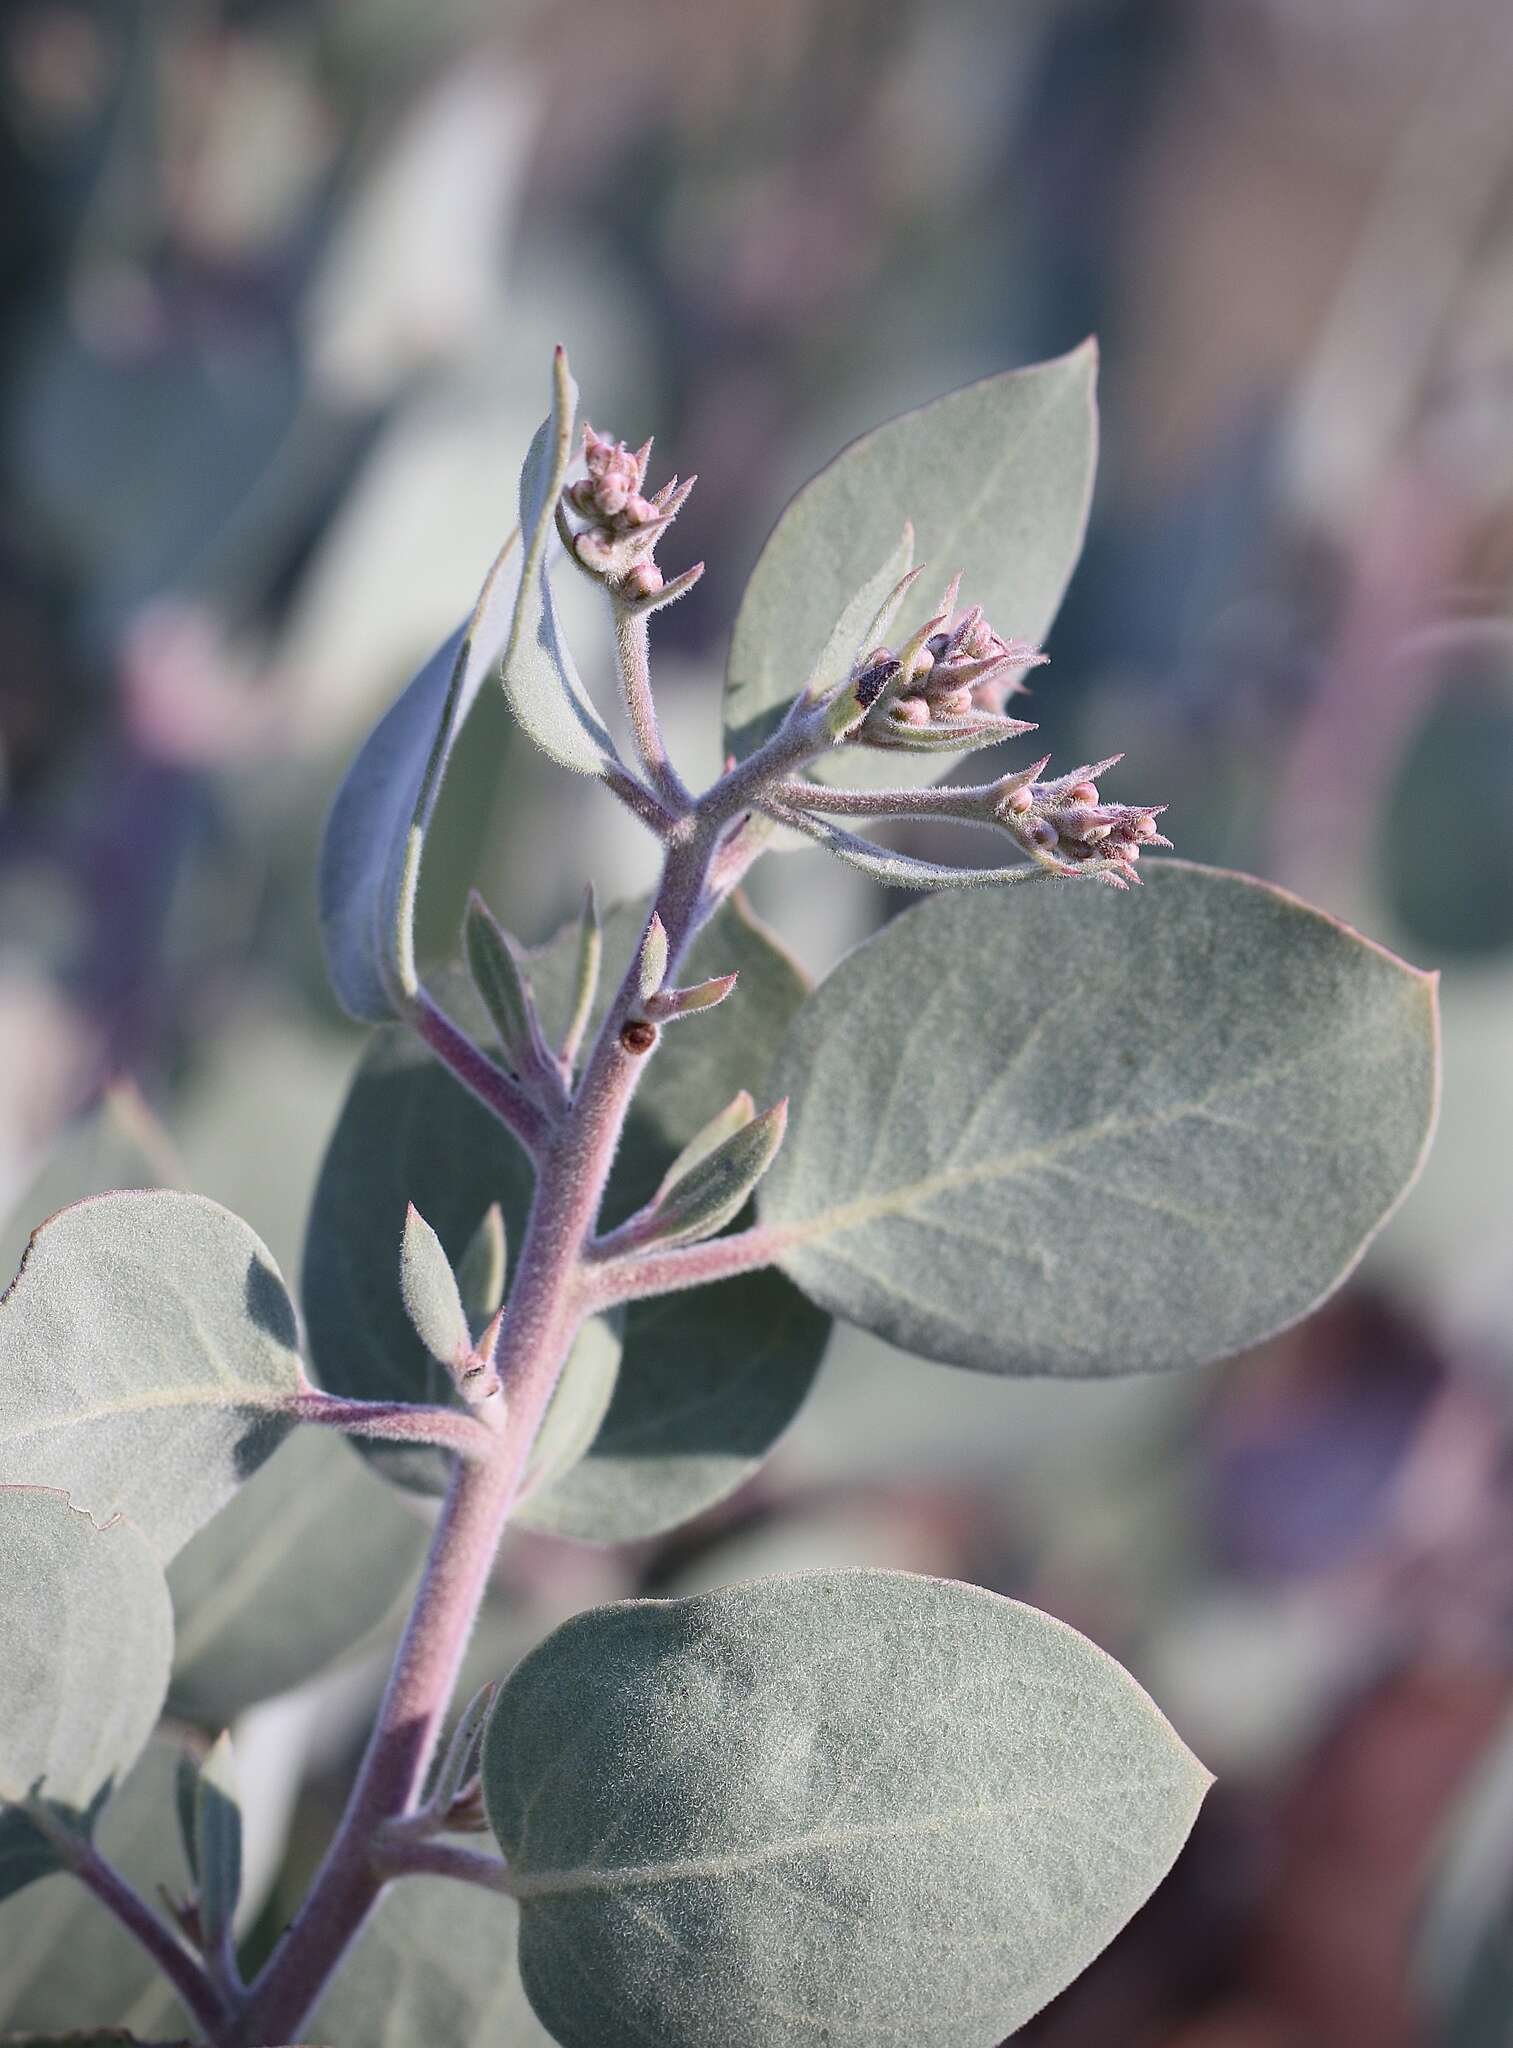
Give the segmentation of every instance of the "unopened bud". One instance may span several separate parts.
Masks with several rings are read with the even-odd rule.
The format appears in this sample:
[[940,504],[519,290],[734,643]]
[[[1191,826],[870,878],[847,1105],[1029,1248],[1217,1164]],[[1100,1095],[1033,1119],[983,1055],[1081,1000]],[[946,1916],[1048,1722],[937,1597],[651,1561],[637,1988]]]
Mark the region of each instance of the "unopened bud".
[[1033,798],[1028,788],[1022,788],[1011,791],[1005,800],[1006,809],[1017,815],[1021,815],[1032,808]]
[[1027,843],[1049,850],[1058,844],[1059,838],[1056,828],[1043,818],[1038,818],[1031,821],[1024,829],[1023,837]]
[[595,483],[590,479],[581,479],[570,487],[568,492],[569,500],[575,510],[582,516],[593,518],[599,510]]
[[640,526],[650,523],[658,517],[657,509],[643,496],[633,491],[626,499],[621,514],[622,519],[628,526]]
[[626,596],[632,598],[645,598],[655,595],[664,588],[663,573],[654,562],[644,560],[633,565],[624,578],[621,588]]
[[973,707],[972,693],[970,689],[962,689],[936,698],[936,709],[939,714],[950,717],[961,717],[970,713]]
[[1073,804],[1088,806],[1097,806],[1101,800],[1096,785],[1091,782],[1080,782],[1066,792],[1066,800]]
[[912,726],[926,726],[930,721],[930,707],[923,698],[909,697],[897,700],[891,708],[891,715],[900,723]]
[[596,526],[584,529],[574,540],[574,549],[580,560],[588,566],[596,569],[602,566],[613,545],[614,536],[608,529]]
[[1133,829],[1138,840],[1150,840],[1160,836],[1154,817],[1144,813],[1134,821]]

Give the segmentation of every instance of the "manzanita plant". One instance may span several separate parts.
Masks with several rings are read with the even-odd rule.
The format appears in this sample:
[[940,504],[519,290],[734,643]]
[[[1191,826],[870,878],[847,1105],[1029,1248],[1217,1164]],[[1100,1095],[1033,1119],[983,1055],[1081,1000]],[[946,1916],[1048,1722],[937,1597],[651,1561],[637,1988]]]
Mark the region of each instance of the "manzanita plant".
[[[454,1687],[502,1537],[512,1521],[598,1543],[648,1537],[701,1512],[757,1468],[802,1404],[838,1315],[925,1359],[997,1374],[1113,1375],[1214,1361],[1294,1321],[1337,1285],[1415,1176],[1435,1114],[1437,1055],[1433,981],[1287,895],[1245,877],[1159,859],[1158,807],[1105,798],[1106,760],[1050,777],[1044,758],[982,780],[936,778],[970,754],[1035,730],[1009,711],[1079,551],[1095,454],[1092,351],[961,390],[856,442],[792,501],[760,557],[736,618],[725,698],[726,771],[695,795],[664,749],[647,657],[652,618],[697,581],[656,561],[692,483],[649,484],[651,452],[581,429],[565,358],[521,479],[519,521],[471,615],[377,725],[334,804],[318,877],[329,968],[344,1007],[374,1026],[316,1189],[306,1260],[304,1333],[271,1256],[236,1216],[188,1193],[106,1193],[43,1222],[3,1306],[0,1393],[0,1890],[71,1871],[168,1979],[180,2024],[217,2048],[377,2037],[374,2010],[345,1992],[393,1889],[480,1997],[464,2038],[583,2047],[797,2048],[845,2040],[991,2048],[1075,1977],[1160,1881],[1191,1827],[1208,1775],[1135,1682],[1074,1630],[993,1592],[888,1570],[802,1574],[580,1613],[452,1716]],[[186,1759],[136,1825],[181,1830],[193,1886],[160,1913],[102,1849],[114,1789],[150,1744],[182,1629],[177,1698],[236,1701],[205,1587],[252,1540],[236,1490],[301,1423],[350,1434],[385,1481],[435,1521],[429,1552],[348,1805],[302,1905],[250,1982],[237,1952],[242,1813],[229,1741]],[[456,960],[422,970],[413,934],[419,873],[449,756],[486,686],[554,763],[597,779],[662,843],[658,889],[526,952],[473,896]],[[754,861],[798,836],[921,896],[812,991],[737,893]],[[624,743],[582,684],[558,622],[551,563],[596,584],[613,623]],[[865,836],[865,821],[926,816],[987,828],[1011,856],[1000,866],[937,865]],[[385,1517],[342,1507],[341,1551],[384,1573]],[[280,1669],[305,1624],[296,1611],[266,1653]],[[454,1879],[438,1918],[417,1875]]]

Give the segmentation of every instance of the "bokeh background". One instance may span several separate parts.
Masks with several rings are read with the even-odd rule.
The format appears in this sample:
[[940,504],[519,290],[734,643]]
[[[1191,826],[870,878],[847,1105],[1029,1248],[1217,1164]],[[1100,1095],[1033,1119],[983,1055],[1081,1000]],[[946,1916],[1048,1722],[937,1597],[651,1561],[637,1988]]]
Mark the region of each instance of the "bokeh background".
[[[200,1188],[246,1215],[294,1276],[314,1174],[360,1042],[324,988],[310,878],[323,809],[359,736],[466,607],[503,532],[557,339],[569,345],[591,419],[702,478],[676,537],[710,572],[655,634],[673,745],[690,773],[714,765],[722,648],[746,572],[785,497],[857,430],[975,376],[1101,338],[1104,454],[1089,546],[1035,684],[1032,714],[1062,763],[1126,748],[1115,793],[1166,800],[1179,849],[1290,885],[1444,976],[1445,1098],[1426,1178],[1341,1297],[1310,1323],[1224,1369],[1174,1381],[1008,1386],[906,1362],[869,1338],[840,1335],[808,1411],[754,1485],[672,1539],[621,1555],[522,1538],[507,1549],[477,1657],[482,1676],[581,1603],[806,1564],[881,1563],[961,1576],[1036,1602],[1094,1635],[1145,1682],[1220,1779],[1178,1870],[1094,1968],[1019,2038],[1043,2048],[1498,2048],[1513,2041],[1513,321],[1513,11],[1495,0],[595,0],[10,2],[0,12],[0,463],[0,1194],[7,1275],[40,1216],[87,1188],[155,1180]],[[179,1710],[208,1725],[264,1688],[237,1735],[259,1801],[257,1942],[286,1918],[332,1821],[383,1666],[389,1597],[362,1559],[368,1508],[321,1541],[346,1555],[358,1620],[340,1668],[296,1686],[272,1658],[228,1701],[186,1679]],[[611,895],[650,877],[650,849],[608,801],[529,753],[487,708],[458,775],[494,792],[489,826],[466,850],[496,908],[531,942],[571,912],[588,873]],[[805,852],[764,863],[755,898],[815,972],[893,908],[861,877]],[[31,1893],[0,1910],[14,1994]],[[447,890],[429,888],[430,943],[447,944]],[[586,675],[608,669],[590,626],[576,640]]]

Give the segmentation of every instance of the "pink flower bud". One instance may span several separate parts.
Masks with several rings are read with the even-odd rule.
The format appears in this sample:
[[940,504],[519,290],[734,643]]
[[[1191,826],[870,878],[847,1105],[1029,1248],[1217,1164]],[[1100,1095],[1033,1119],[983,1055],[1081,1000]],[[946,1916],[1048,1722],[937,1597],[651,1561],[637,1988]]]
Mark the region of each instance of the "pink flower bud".
[[655,595],[665,586],[662,572],[654,562],[642,561],[635,564],[628,572],[621,587],[626,596],[632,598],[646,598]]
[[581,479],[570,487],[568,494],[569,500],[575,510],[583,516],[593,518],[599,510],[595,486],[591,479]]
[[597,568],[602,566],[613,545],[614,536],[608,529],[596,526],[585,529],[575,537],[574,550],[580,560],[590,567]]
[[1017,815],[1022,815],[1031,809],[1033,801],[1030,791],[1024,787],[1013,791],[1008,795],[1005,801],[1007,810]]
[[921,727],[930,723],[930,707],[922,697],[908,697],[896,700],[891,709],[893,717],[903,724]]
[[1143,814],[1134,821],[1133,829],[1138,840],[1150,840],[1159,836],[1155,818],[1147,814]]
[[646,498],[633,491],[627,498],[622,511],[622,517],[628,526],[640,526],[650,523],[659,516],[656,510]]
[[1101,799],[1096,785],[1090,782],[1080,782],[1066,792],[1066,799],[1069,803],[1087,806],[1097,806]]
[[1049,850],[1058,845],[1059,836],[1055,828],[1044,818],[1033,819],[1025,828],[1023,836],[1027,843]]
[[631,493],[621,478],[607,475],[598,484],[596,495],[599,510],[607,517],[614,517],[622,512]]
[[947,693],[936,699],[936,709],[939,714],[949,717],[960,717],[968,715],[973,707],[972,693],[970,689],[963,689],[958,691]]

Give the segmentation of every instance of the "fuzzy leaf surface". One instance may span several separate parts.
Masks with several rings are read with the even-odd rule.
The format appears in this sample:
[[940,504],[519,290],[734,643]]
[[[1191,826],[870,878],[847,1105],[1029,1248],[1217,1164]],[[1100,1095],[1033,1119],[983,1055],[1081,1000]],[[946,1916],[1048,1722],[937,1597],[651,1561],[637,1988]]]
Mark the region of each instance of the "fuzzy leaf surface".
[[1142,867],[1147,886],[1120,897],[1090,884],[933,898],[906,911],[848,957],[799,1015],[771,1085],[792,1095],[788,1138],[758,1197],[763,1220],[786,1234],[783,1268],[819,1304],[924,1357],[998,1373],[1096,1375],[1202,1364],[1257,1342],[1307,1313],[1342,1280],[1416,1176],[1431,1134],[1437,1097],[1438,1041],[1434,981],[1284,892],[1232,874],[1167,860]]
[[38,1228],[16,1279],[0,1303],[0,1483],[56,1486],[102,1523],[124,1512],[166,1561],[271,1453],[292,1424],[284,1410],[304,1385],[294,1310],[271,1255],[248,1225],[202,1196],[154,1190],[101,1195],[60,1212]]
[[438,649],[376,726],[357,755],[335,799],[323,837],[318,868],[318,899],[323,944],[332,985],[342,1006],[357,1019],[378,1022],[395,1016],[413,979],[414,896],[421,854],[453,747],[486,676],[500,656],[519,577],[519,553],[513,535],[491,569],[470,618]]
[[[577,1616],[525,1660],[501,1692],[483,1745],[484,1793],[521,1908],[520,1974],[537,2013],[564,2048],[643,2038],[669,2048],[810,2048],[818,2040],[905,2040],[922,2048],[994,2048],[1084,1968],[1162,1879],[1190,1829],[1209,1777],[1139,1687],[1089,1641],[1032,1609],[969,1586],[893,1572],[835,1572],[751,1582],[683,1600],[625,1603]],[[571,1728],[562,1725],[561,1699],[576,1702]]]
[[524,549],[518,597],[502,665],[503,687],[514,716],[533,741],[562,766],[597,776],[617,757],[614,743],[588,696],[563,637],[548,576],[548,557],[557,544],[553,512],[570,464],[577,391],[560,349],[554,363],[553,410],[532,441],[520,479],[520,525]]
[[[908,622],[923,618],[951,574],[962,569],[962,602],[981,604],[998,632],[1038,642],[1049,628],[1081,549],[1096,458],[1096,351],[1089,343],[1064,357],[980,381],[899,417],[853,442],[793,498],[770,534],[744,593],[734,628],[725,689],[726,748],[743,757],[766,738],[812,669],[857,588],[895,544],[904,518],[915,527],[914,561],[928,565],[908,607]],[[933,781],[949,761],[848,747],[827,758],[822,777],[862,786]]]
[[172,1610],[161,1566],[146,1538],[122,1518],[100,1527],[58,1492],[30,1487],[0,1487],[0,1827],[0,1897],[56,1867],[54,1851],[30,1821],[11,1806],[35,1795],[78,1820],[125,1774],[146,1745],[161,1710],[172,1653]]

